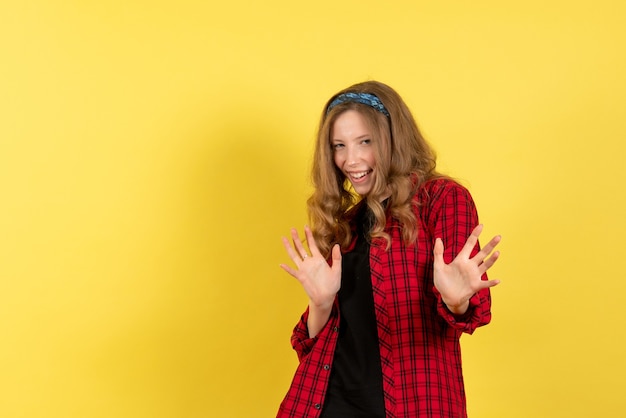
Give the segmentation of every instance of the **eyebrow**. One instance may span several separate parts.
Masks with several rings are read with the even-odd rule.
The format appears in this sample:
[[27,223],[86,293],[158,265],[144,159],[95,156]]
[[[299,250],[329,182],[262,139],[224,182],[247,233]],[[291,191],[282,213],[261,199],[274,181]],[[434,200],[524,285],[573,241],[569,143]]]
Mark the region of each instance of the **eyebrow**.
[[[353,139],[357,140],[366,138],[370,138],[370,140],[372,136],[369,134],[366,134],[359,136]],[[343,141],[343,139],[331,138],[331,141]]]

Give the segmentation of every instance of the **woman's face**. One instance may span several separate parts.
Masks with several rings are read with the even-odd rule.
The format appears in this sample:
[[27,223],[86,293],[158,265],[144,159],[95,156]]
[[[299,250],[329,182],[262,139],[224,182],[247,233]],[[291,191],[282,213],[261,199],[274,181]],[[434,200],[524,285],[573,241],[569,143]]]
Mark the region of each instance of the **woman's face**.
[[368,128],[362,115],[354,110],[347,110],[338,116],[331,129],[331,143],[333,150],[335,164],[349,180],[357,193],[362,196],[366,196],[372,189],[376,172],[376,163],[371,133]]

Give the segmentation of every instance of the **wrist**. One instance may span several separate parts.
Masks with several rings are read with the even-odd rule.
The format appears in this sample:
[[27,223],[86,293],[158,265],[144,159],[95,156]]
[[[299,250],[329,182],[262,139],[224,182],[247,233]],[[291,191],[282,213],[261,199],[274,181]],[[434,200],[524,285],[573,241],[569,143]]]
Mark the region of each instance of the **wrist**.
[[309,333],[309,337],[312,338],[316,337],[321,330],[323,329],[329,318],[332,312],[333,302],[327,303],[317,304],[310,300],[309,305],[307,325]]
[[313,309],[322,312],[331,310],[334,302],[334,297],[333,299],[321,301],[317,301],[309,300],[309,309]]
[[456,304],[448,303],[444,300],[443,302],[451,313],[457,315],[462,315],[466,313],[469,307],[469,300],[466,301],[459,304]]

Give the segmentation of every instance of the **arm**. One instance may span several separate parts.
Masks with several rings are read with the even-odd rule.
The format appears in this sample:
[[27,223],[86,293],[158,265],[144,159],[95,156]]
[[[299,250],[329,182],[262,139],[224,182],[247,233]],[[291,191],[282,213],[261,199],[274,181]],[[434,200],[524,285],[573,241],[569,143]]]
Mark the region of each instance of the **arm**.
[[311,253],[310,257],[302,244],[296,230],[292,229],[293,248],[286,238],[283,238],[283,243],[288,254],[296,266],[296,270],[285,264],[279,265],[301,283],[309,299],[309,306],[307,310],[306,321],[309,338],[315,337],[325,325],[330,317],[334,302],[341,283],[341,254],[339,246],[335,245],[332,250],[332,262],[330,266],[318,250],[310,228],[305,227],[306,239]]
[[434,284],[447,308],[454,314],[459,315],[465,314],[470,304],[470,300],[476,293],[497,285],[500,281],[492,280],[487,280],[486,271],[496,262],[499,252],[494,253],[490,258],[486,258],[500,241],[500,236],[494,237],[482,250],[478,251],[478,238],[482,230],[482,225],[478,225],[473,230],[462,249],[451,263],[446,264],[443,257],[444,247],[441,238],[436,239],[434,251]]
[[307,322],[308,331],[311,338],[315,337],[327,323],[331,313],[332,305],[328,306],[316,306],[310,303],[308,308],[309,314]]
[[498,251],[489,256],[501,239],[495,236],[481,251],[478,244],[478,238],[483,227],[478,224],[478,218],[473,201],[468,191],[455,183],[448,183],[433,208],[433,215],[434,263],[433,281],[435,294],[438,299],[438,312],[450,325],[462,331],[470,333],[477,327],[488,323],[491,317],[489,289],[500,282],[487,279],[486,271],[493,265],[499,256]]
[[291,338],[291,343],[294,350],[295,350],[299,360],[302,361],[313,349],[318,340],[326,338],[332,333],[338,329],[339,321],[338,308],[336,300],[327,319],[315,336],[311,337],[309,333],[309,328],[307,324],[309,322],[310,312],[310,308],[306,309],[293,331]]

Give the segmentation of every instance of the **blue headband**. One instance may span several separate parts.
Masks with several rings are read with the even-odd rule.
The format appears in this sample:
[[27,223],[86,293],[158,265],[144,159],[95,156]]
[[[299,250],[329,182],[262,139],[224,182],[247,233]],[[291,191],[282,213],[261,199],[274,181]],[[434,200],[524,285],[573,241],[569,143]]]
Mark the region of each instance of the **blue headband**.
[[348,92],[339,95],[331,102],[327,109],[327,114],[336,106],[343,103],[348,102],[356,102],[367,105],[371,107],[389,117],[390,115],[385,107],[378,97],[372,94],[366,93],[356,93]]

